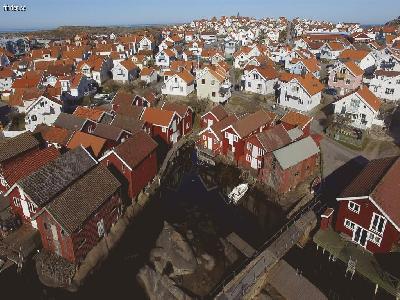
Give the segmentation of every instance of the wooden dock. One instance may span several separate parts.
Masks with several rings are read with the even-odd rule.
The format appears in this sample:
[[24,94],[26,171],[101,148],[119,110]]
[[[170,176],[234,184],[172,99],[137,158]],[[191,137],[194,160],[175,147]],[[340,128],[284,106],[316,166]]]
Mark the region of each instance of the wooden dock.
[[270,285],[285,299],[290,300],[307,300],[311,299],[316,300],[323,300],[328,299],[325,295],[306,278],[298,274],[295,269],[288,264],[285,260],[280,260],[271,270],[268,274],[266,281]]
[[227,241],[231,244],[243,254],[248,258],[252,257],[255,254],[256,250],[252,247],[245,241],[234,232],[232,232],[226,237]]

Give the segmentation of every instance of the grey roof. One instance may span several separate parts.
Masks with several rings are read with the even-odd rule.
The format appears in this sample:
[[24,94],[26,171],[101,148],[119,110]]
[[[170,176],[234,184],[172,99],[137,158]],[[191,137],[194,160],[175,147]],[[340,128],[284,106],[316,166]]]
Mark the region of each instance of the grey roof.
[[279,163],[282,169],[287,169],[316,154],[320,152],[319,148],[313,139],[309,136],[280,149],[273,152],[275,157]]
[[10,139],[5,139],[0,141],[0,162],[3,162],[12,158],[29,150],[39,146],[39,141],[31,132],[26,132]]
[[93,133],[93,134],[99,137],[101,137],[109,140],[118,141],[121,135],[124,131],[123,129],[110,125],[98,123]]
[[53,217],[62,227],[67,233],[71,234],[81,227],[89,217],[95,213],[118,189],[121,185],[120,183],[104,165],[98,165],[81,178],[71,185],[51,202],[46,208]]
[[65,113],[61,113],[55,121],[54,126],[71,130],[80,130],[84,125],[87,121],[86,119],[83,119],[74,115]]
[[304,133],[302,130],[296,127],[287,131],[289,136],[290,137],[292,141],[294,141],[301,137]]
[[17,183],[24,191],[34,203],[40,207],[44,206],[52,200],[57,195],[68,187],[72,183],[79,178],[89,170],[94,167],[97,163],[90,155],[88,152],[81,147],[76,148],[76,149],[69,151],[40,169],[19,181]]

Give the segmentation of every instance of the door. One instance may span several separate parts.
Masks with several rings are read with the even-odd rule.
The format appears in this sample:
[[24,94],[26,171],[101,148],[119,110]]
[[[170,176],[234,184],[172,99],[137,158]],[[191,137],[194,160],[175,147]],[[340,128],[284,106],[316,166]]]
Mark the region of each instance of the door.
[[251,160],[251,166],[253,169],[257,169],[258,167],[258,160],[256,158],[252,157]]
[[361,227],[357,225],[356,225],[355,229],[353,233],[353,241],[358,244],[364,247],[366,246],[368,231]]
[[213,139],[209,137],[208,138],[208,149],[211,150],[213,149]]
[[57,255],[60,255],[61,253],[61,248],[58,236],[57,228],[56,226],[52,224],[51,227],[52,239],[53,237],[54,250]]

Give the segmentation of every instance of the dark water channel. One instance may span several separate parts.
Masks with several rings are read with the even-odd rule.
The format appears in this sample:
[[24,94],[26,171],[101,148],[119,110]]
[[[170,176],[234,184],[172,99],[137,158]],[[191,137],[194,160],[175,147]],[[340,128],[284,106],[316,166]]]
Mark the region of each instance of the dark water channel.
[[0,275],[0,299],[113,299],[146,299],[146,295],[136,279],[136,273],[148,262],[149,252],[155,247],[155,242],[163,227],[164,220],[177,227],[193,230],[196,237],[196,227],[205,228],[214,239],[203,240],[202,244],[211,251],[214,246],[214,241],[231,233],[235,232],[255,248],[261,245],[279,226],[283,221],[283,213],[272,203],[263,203],[264,210],[277,217],[271,218],[271,222],[260,222],[261,216],[256,217],[247,209],[241,206],[232,206],[225,202],[218,188],[211,191],[207,191],[200,180],[197,171],[192,171],[183,174],[178,190],[164,189],[158,199],[153,199],[144,210],[128,228],[120,242],[112,252],[106,261],[86,281],[83,287],[76,293],[72,293],[57,289],[46,288],[40,283],[34,270],[33,263],[28,263],[21,273],[17,274],[12,269]]

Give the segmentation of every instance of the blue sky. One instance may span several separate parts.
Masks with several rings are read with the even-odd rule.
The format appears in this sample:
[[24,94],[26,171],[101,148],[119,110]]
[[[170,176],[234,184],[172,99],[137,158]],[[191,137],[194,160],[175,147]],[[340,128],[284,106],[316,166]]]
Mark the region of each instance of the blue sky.
[[14,2],[7,0],[0,4],[22,4],[27,6],[27,12],[4,12],[2,6],[0,13],[0,31],[5,30],[54,27],[62,25],[118,25],[171,23],[184,22],[194,19],[215,16],[240,14],[245,16],[264,17],[268,16],[273,17],[285,16],[292,18],[296,16],[333,21],[352,21],[364,24],[375,24],[382,23],[397,17],[400,13],[400,0],[334,0],[330,1],[322,0],[202,0],[198,1],[182,0],[82,0],[19,0]]

